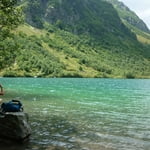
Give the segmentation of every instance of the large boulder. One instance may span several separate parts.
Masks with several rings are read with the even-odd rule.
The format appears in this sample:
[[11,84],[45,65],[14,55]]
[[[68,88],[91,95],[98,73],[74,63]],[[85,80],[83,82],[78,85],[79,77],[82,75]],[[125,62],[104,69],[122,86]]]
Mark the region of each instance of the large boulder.
[[1,113],[0,116],[0,137],[2,138],[18,141],[23,141],[28,138],[31,134],[31,130],[30,126],[28,122],[28,114],[23,112],[8,112],[4,113]]

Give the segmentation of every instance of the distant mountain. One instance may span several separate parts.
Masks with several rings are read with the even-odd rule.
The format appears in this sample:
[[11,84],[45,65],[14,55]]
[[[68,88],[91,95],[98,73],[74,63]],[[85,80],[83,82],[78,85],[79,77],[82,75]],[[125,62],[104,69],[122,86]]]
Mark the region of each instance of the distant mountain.
[[150,33],[150,31],[144,22],[131,10],[125,5],[124,4],[124,3],[117,0],[104,0],[111,3],[117,11],[119,15],[122,20],[127,22],[131,25],[138,28],[139,29],[145,32]]
[[[24,0],[20,0],[18,4],[19,6],[21,5],[24,9],[26,23],[14,31],[14,37],[6,40],[5,45],[11,40],[12,45],[18,44],[11,50],[15,51],[13,57],[9,57],[11,63],[9,65],[4,62],[2,71],[0,71],[0,75],[5,76],[26,76],[49,77],[95,77],[130,78],[150,78],[150,49],[149,40],[150,35],[148,30],[141,20],[142,24],[139,28],[136,23],[134,24],[132,19],[126,19],[121,16],[127,16],[133,19],[136,15],[125,6],[123,4],[116,1],[111,1],[118,3],[116,4],[101,0]],[[126,11],[120,12],[118,4],[122,4]],[[7,46],[6,51],[7,53]]]
[[131,10],[125,5],[124,4],[124,3],[117,0],[104,0],[107,2],[111,3],[117,11],[119,15],[119,16],[122,21],[130,30],[136,34],[138,40],[143,43],[150,44],[150,31],[144,22]]

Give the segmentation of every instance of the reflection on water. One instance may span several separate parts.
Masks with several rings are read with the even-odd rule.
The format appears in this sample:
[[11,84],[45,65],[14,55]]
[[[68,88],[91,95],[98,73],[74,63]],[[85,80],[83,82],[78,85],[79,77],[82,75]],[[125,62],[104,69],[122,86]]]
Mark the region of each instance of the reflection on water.
[[1,78],[0,81],[4,86],[6,90],[6,95],[2,98],[6,101],[9,100],[13,97],[19,99],[23,102],[25,111],[29,113],[32,131],[32,135],[29,142],[23,144],[9,144],[0,142],[0,147],[4,150],[149,150],[150,144],[150,92],[150,80],[126,80],[104,79],[37,79],[17,78],[13,79],[7,78]]

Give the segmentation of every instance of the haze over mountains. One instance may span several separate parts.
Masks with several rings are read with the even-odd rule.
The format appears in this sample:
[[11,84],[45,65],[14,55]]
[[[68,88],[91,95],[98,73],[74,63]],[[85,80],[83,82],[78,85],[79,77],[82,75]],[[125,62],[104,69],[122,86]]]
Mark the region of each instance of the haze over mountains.
[[15,40],[20,43],[18,44],[19,50],[15,53],[15,57],[12,59],[11,67],[6,64],[1,71],[1,75],[6,76],[22,76],[57,77],[99,77],[132,78],[136,77],[141,78],[150,78],[150,31],[142,20],[133,12],[122,3],[115,0],[31,0],[33,1],[25,0],[20,0],[18,5],[23,7],[24,9],[26,24],[19,26],[15,32]]

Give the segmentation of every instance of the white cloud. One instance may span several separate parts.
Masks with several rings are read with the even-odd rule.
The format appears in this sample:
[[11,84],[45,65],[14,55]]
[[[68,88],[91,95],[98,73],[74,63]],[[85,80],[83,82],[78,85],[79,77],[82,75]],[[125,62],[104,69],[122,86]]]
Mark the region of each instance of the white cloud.
[[146,23],[150,30],[150,0],[118,0],[121,1],[133,11]]

